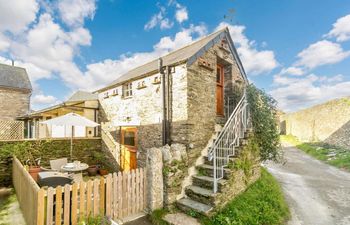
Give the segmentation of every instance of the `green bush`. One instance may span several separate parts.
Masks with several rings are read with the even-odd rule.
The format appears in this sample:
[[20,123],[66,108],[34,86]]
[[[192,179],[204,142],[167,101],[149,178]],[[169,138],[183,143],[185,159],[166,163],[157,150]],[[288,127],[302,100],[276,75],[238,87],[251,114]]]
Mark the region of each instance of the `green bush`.
[[260,158],[262,161],[269,160],[278,160],[282,154],[280,144],[279,134],[277,120],[277,103],[275,99],[263,91],[257,88],[252,84],[247,87],[247,98],[249,106],[250,112],[254,135],[258,143],[260,150]]
[[211,218],[202,219],[202,224],[207,225],[280,225],[285,223],[288,219],[290,215],[288,206],[285,200],[280,186],[273,176],[264,169],[262,169],[262,176],[244,192],[230,202],[220,211]]

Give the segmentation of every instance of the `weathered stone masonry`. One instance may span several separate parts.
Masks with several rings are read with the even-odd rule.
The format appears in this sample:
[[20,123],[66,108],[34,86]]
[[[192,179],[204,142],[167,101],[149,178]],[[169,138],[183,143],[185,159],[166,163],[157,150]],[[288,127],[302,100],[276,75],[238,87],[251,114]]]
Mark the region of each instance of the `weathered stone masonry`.
[[[174,71],[171,75],[171,139],[172,143],[178,143],[185,144],[190,150],[190,156],[197,157],[200,152],[205,146],[213,133],[215,124],[225,122],[225,117],[218,117],[216,113],[216,63],[224,64],[225,72],[225,96],[232,95],[237,91],[237,85],[241,85],[243,80],[233,56],[217,44],[210,49],[202,56],[200,60],[205,60],[211,63],[212,68],[207,68],[199,65],[198,61],[193,63],[188,69],[185,64],[181,64],[175,67]],[[131,127],[136,120],[138,131],[138,166],[144,166],[145,160],[145,150],[152,147],[159,147],[162,145],[161,138],[162,104],[161,85],[153,82],[155,77],[160,77],[159,73],[153,75],[134,80],[133,83],[133,96],[129,98],[122,98],[122,85],[107,91],[111,94],[114,89],[118,89],[118,94],[105,99],[104,92],[99,94],[100,106],[100,117],[102,133],[109,133],[109,143],[112,137],[116,146],[107,143],[105,147],[116,148],[117,155],[120,148],[120,128],[117,124],[121,122],[127,123],[129,119]],[[145,88],[137,89],[137,83],[145,81]]]
[[0,120],[13,120],[18,116],[23,115],[29,112],[30,99],[31,93],[30,91],[18,89],[8,88],[0,88]]
[[350,97],[334,100],[297,112],[284,115],[281,118],[281,131],[286,134],[290,134],[295,136],[300,140],[309,142],[316,141],[322,141],[332,145],[343,147],[350,149]]

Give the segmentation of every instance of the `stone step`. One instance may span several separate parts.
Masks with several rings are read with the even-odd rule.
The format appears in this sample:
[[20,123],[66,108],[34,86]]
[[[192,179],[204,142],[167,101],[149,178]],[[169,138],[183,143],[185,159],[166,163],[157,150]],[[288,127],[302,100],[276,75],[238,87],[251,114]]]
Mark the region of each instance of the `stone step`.
[[[195,175],[193,176],[192,177],[193,181],[193,185],[208,189],[212,189],[213,191],[214,185],[214,181],[213,177],[203,176]],[[227,183],[227,180],[223,179],[219,179],[221,180],[218,180],[218,191],[220,192],[222,187]]]
[[[197,171],[198,171],[197,175],[212,177],[213,177],[214,173],[214,167],[212,165],[202,164],[197,166],[196,167]],[[226,179],[228,179],[232,172],[231,171],[229,168],[224,168],[224,174],[223,178]]]
[[185,190],[186,196],[187,196],[191,199],[198,202],[209,205],[213,205],[215,201],[215,199],[216,193],[215,195],[212,189],[208,189],[193,185],[189,185],[191,186],[187,186]]
[[[203,156],[204,158],[204,164],[209,165],[213,166],[211,165],[213,165],[213,160],[209,161],[209,157],[207,156]],[[229,156],[228,163],[232,163],[238,158],[235,156],[231,156],[230,158]],[[227,159],[226,157],[218,157],[219,161],[221,159],[226,160],[224,159],[228,160]]]
[[193,200],[189,198],[182,198],[176,202],[176,204],[182,211],[187,212],[194,211],[201,214],[206,215],[208,216],[211,211],[212,211],[213,207],[209,205],[198,202]]

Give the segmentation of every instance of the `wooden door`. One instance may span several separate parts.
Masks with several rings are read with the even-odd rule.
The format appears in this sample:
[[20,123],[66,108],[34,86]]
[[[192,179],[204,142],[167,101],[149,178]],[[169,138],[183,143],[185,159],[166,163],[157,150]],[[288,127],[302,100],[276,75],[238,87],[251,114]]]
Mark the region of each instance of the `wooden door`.
[[133,127],[123,127],[121,131],[121,147],[120,164],[122,171],[127,171],[138,168],[137,167],[137,128]]
[[216,107],[217,115],[224,116],[224,75],[223,66],[219,65],[217,65],[216,84]]

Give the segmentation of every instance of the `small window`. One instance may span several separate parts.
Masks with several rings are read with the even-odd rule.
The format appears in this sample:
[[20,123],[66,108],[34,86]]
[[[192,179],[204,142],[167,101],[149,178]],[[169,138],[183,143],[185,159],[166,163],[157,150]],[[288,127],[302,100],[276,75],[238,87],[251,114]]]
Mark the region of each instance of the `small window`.
[[133,146],[135,146],[135,132],[130,130],[131,131],[126,130],[124,133],[124,139],[123,141],[124,145]]
[[133,94],[132,87],[132,83],[130,82],[131,83],[124,84],[123,87],[123,97],[131,97]]

